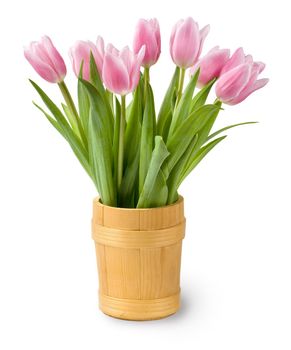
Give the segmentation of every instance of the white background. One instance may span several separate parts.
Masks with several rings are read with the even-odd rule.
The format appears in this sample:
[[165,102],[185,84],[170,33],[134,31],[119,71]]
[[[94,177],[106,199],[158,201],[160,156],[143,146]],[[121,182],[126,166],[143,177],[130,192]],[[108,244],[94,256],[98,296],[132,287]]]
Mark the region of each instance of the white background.
[[[69,1],[11,0],[2,3],[0,27],[1,42],[0,149],[1,160],[0,183],[1,226],[0,249],[0,350],[128,349],[147,349],[152,348],[212,350],[291,349],[291,293],[290,272],[291,268],[290,179],[290,118],[290,13],[287,7],[288,1],[192,1],[125,1]],[[94,41],[98,34],[119,47],[131,44],[133,27],[138,18],[158,17],[162,31],[162,57],[152,71],[152,82],[159,102],[174,68],[168,53],[168,43],[171,26],[179,19],[191,15],[202,25],[211,24],[211,31],[205,45],[204,53],[216,44],[234,49],[240,45],[256,59],[266,62],[267,66],[263,76],[270,78],[270,83],[241,105],[229,107],[221,114],[218,126],[244,121],[257,120],[261,123],[228,131],[229,137],[214,150],[185,182],[180,191],[186,199],[187,235],[184,242],[182,272],[182,307],[179,313],[165,320],[146,322],[126,322],[104,316],[98,309],[97,302],[98,285],[93,242],[90,237],[91,204],[96,191],[67,145],[30,102],[39,99],[27,80],[28,76],[35,79],[48,93],[59,101],[60,97],[56,86],[41,80],[23,58],[22,46],[44,34],[50,35],[58,49],[65,57],[69,72],[67,82],[73,90],[76,84],[67,55],[68,47],[77,39],[90,39]]]

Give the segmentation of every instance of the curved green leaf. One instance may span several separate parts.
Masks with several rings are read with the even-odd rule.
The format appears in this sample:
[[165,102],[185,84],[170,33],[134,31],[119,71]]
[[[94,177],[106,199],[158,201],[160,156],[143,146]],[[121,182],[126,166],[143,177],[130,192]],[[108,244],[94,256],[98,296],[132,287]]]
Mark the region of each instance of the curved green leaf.
[[191,141],[188,147],[173,169],[171,173],[167,182],[168,187],[169,191],[168,197],[167,204],[171,204],[175,202],[178,198],[178,193],[177,193],[179,185],[179,182],[185,170],[185,167],[190,157],[193,152],[197,142],[198,138],[198,134],[196,134]]
[[186,118],[173,134],[167,141],[167,147],[170,153],[170,156],[167,162],[170,173],[174,167],[179,160],[182,156],[188,147],[190,143],[193,138],[218,111],[219,107],[215,105],[206,105],[201,107],[195,111]]
[[198,69],[197,71],[191,78],[174,112],[169,132],[170,137],[179,126],[189,115],[191,111],[190,110],[191,103],[195,87],[196,87],[197,82],[199,75],[200,70]]
[[135,187],[138,185],[139,171],[140,145],[141,139],[142,106],[141,82],[140,82],[134,94],[131,106],[129,110],[129,115],[127,119],[127,124],[125,134],[125,144],[124,173],[120,191],[119,195],[120,205],[128,207],[134,206],[134,197]]
[[96,63],[93,55],[91,51],[90,54],[90,81],[97,91],[102,98],[103,99],[106,110],[107,117],[109,121],[111,129],[112,129],[112,133],[113,135],[114,122],[114,118],[113,111],[111,105],[111,96],[107,95],[106,91],[103,85],[103,83],[100,77]]
[[141,133],[140,150],[140,154],[139,177],[139,193],[140,195],[144,185],[145,179],[148,171],[151,159],[154,143],[155,131],[156,127],[155,122],[156,124],[155,110],[153,94],[152,90],[149,84],[147,86],[147,97],[143,117]]
[[216,139],[206,145],[200,149],[197,153],[195,157],[189,165],[187,169],[186,169],[179,182],[178,187],[179,187],[182,182],[200,162],[214,147],[224,139],[226,138],[226,136],[222,136],[222,137]]
[[215,132],[208,136],[207,140],[206,141],[210,140],[211,139],[221,133],[227,130],[238,126],[250,124],[255,124],[259,122],[241,122],[243,123],[234,124],[223,128]]
[[192,100],[191,104],[190,111],[193,112],[203,105],[204,105],[206,101],[211,89],[213,85],[217,79],[216,78],[212,80],[206,85],[196,94]]
[[162,103],[160,108],[157,120],[157,134],[163,136],[164,141],[166,137],[164,137],[166,125],[167,125],[167,129],[169,129],[169,122],[171,122],[173,106],[173,98],[175,104],[176,97],[175,95],[178,87],[179,79],[179,67],[176,67],[175,71],[172,78],[169,86],[165,95]]
[[95,87],[88,82],[83,80],[80,80],[86,89],[90,98],[90,109],[88,133],[89,157],[94,179],[98,186],[99,193],[102,201],[105,205],[116,206],[117,202],[116,195],[116,187],[113,178],[113,164],[112,141],[111,129],[106,107],[105,102],[98,92]]
[[153,151],[149,167],[141,194],[138,201],[137,208],[146,208],[162,206],[166,204],[168,195],[168,190],[166,182],[166,177],[163,172],[161,168],[165,160],[169,155],[166,145],[165,145],[161,136],[155,136],[155,147]]

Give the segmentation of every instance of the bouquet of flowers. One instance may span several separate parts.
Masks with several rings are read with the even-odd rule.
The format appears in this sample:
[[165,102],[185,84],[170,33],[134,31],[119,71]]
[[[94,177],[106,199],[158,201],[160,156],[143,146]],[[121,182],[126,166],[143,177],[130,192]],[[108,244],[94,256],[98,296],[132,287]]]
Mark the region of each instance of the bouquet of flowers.
[[[239,47],[230,57],[230,50],[214,47],[205,56],[200,57],[204,41],[209,31],[209,25],[199,30],[198,24],[191,18],[176,22],[170,37],[170,55],[176,67],[158,113],[155,106],[153,90],[150,81],[150,67],[158,62],[161,51],[161,40],[159,24],[156,19],[147,20],[141,19],[136,25],[133,42],[133,52],[127,46],[120,51],[110,44],[105,48],[103,39],[98,36],[96,44],[89,41],[78,41],[69,51],[74,73],[77,77],[77,106],[74,101],[64,80],[67,72],[63,58],[56,49],[49,37],[45,36],[38,42],[32,42],[24,51],[25,57],[40,76],[49,82],[57,84],[65,101],[58,107],[34,81],[30,81],[46,106],[46,110],[34,102],[34,104],[69,144],[81,164],[94,183],[103,204],[116,207],[135,208],[147,208],[164,206],[173,203],[177,200],[179,187],[183,181],[205,156],[227,136],[218,136],[226,130],[236,126],[254,122],[234,124],[215,131],[211,131],[223,104],[234,105],[243,101],[253,92],[267,84],[268,79],[257,79],[265,66],[262,62],[256,62]],[[208,101],[208,95],[213,87],[217,97],[213,103]],[[188,68],[190,77],[188,84],[184,86],[185,75]]]

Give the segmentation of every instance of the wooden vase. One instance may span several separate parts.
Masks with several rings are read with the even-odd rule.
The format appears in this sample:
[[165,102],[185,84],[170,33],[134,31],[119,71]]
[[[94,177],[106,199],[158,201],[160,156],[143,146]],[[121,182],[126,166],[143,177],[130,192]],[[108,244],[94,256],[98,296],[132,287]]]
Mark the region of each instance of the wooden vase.
[[182,243],[185,233],[184,202],[181,196],[175,204],[163,207],[144,209],[132,209],[111,207],[104,205],[96,198],[93,202],[92,237],[95,242],[99,280],[99,307],[106,314],[117,318],[131,320],[150,320],[162,318],[174,314],[180,307],[180,274]]

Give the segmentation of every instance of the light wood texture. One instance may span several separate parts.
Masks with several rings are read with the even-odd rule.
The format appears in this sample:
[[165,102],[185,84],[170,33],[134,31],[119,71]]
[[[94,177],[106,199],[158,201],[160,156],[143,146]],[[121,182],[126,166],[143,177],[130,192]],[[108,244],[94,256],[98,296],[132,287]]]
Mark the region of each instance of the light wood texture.
[[117,318],[132,320],[144,320],[157,319],[171,315],[179,309],[180,301],[180,273],[182,242],[185,232],[184,203],[180,196],[178,201],[174,204],[166,207],[145,209],[131,209],[110,207],[103,205],[97,197],[93,203],[92,236],[95,242],[97,262],[99,277],[99,306],[104,313]]

